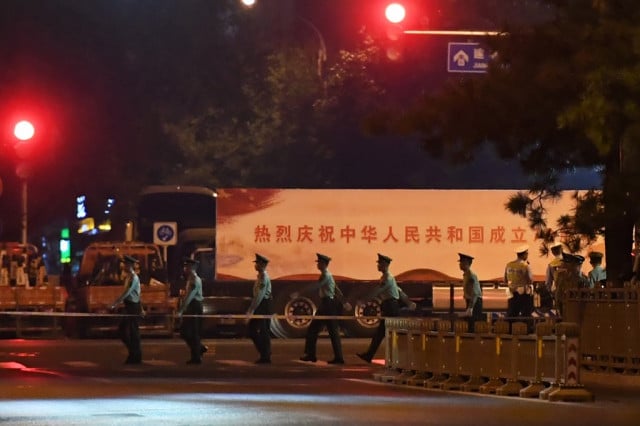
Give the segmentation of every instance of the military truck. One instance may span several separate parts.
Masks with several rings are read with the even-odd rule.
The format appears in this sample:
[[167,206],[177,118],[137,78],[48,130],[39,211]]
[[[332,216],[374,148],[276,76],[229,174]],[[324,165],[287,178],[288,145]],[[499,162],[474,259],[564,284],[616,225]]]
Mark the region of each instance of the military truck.
[[[509,213],[503,206],[515,190],[285,189],[243,188],[213,189],[190,186],[151,186],[142,191],[138,205],[138,239],[165,246],[173,295],[180,291],[179,268],[181,258],[192,255],[200,261],[200,274],[204,279],[205,313],[218,315],[217,326],[238,326],[242,320],[220,317],[226,314],[243,314],[249,304],[255,272],[252,263],[255,253],[260,253],[271,260],[268,270],[272,280],[275,314],[313,315],[318,305],[316,294],[304,294],[296,298],[289,297],[316,280],[315,253],[320,252],[333,257],[330,269],[352,308],[344,314],[352,318],[342,323],[343,329],[351,336],[368,336],[377,328],[380,303],[365,297],[378,282],[379,274],[376,269],[376,253],[381,252],[393,258],[391,269],[402,288],[418,306],[417,315],[464,310],[457,252],[463,252],[476,258],[472,267],[483,285],[484,309],[490,311],[506,311],[507,295],[503,280],[505,264],[515,258],[515,249],[524,244],[531,245],[530,263],[537,281],[543,281],[548,258],[537,255],[535,234],[529,227],[526,219]],[[293,337],[304,335],[310,320],[289,317],[272,322],[272,331],[276,336]],[[550,221],[571,209],[571,194],[566,193],[555,203],[548,206]]]
[[117,328],[120,319],[109,315],[123,311],[112,312],[109,308],[123,291],[123,264],[121,260],[125,254],[137,258],[136,270],[141,280],[141,301],[146,313],[140,324],[141,333],[172,335],[175,329],[174,314],[177,307],[178,299],[170,296],[165,264],[159,247],[153,244],[131,241],[114,241],[90,243],[84,251],[78,272],[70,289],[66,305],[66,312],[88,314],[84,316],[69,316],[65,328],[68,334],[86,337],[114,332]]

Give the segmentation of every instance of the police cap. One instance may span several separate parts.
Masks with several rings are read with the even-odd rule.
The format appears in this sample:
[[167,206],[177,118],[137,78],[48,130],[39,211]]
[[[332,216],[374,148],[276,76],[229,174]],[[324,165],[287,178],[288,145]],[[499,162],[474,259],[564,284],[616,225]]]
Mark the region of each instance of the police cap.
[[390,257],[378,253],[377,255],[378,257],[377,262],[380,263],[390,264],[392,260]]
[[561,248],[562,248],[562,243],[560,242],[555,242],[550,245],[550,249]]
[[331,259],[330,257],[323,254],[317,253],[316,252],[317,260],[315,261],[320,262],[330,263]]
[[125,255],[122,257],[122,261],[128,264],[134,264],[139,262],[136,258],[129,255]]
[[261,255],[256,253],[254,263],[264,264],[265,265],[269,263],[269,259]]
[[186,257],[184,258],[183,259],[183,265],[187,265],[191,266],[192,265],[196,265],[198,262],[195,260],[191,258]]
[[563,253],[563,260],[565,263],[576,264],[582,264],[584,260],[584,257],[580,255],[576,255],[568,253]]
[[459,262],[464,261],[471,261],[475,258],[471,256],[463,253],[458,253],[459,257]]
[[529,246],[527,245],[522,245],[518,247],[517,247],[515,252],[517,253],[515,254],[521,254],[529,251]]
[[592,262],[595,261],[601,261],[603,257],[603,253],[596,251],[591,251],[588,256]]

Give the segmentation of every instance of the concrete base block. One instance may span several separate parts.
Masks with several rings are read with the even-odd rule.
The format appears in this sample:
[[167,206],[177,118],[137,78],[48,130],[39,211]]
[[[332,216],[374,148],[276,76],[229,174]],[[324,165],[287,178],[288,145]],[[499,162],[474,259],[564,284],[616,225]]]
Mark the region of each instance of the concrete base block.
[[548,400],[548,398],[549,394],[553,392],[559,388],[559,385],[556,383],[552,383],[550,386],[543,390],[539,392],[539,398],[544,400]]
[[396,376],[395,376],[393,380],[395,384],[406,384],[409,379],[415,375],[415,371],[411,370],[405,370]]
[[581,386],[560,386],[559,388],[552,392],[548,394],[548,400],[551,401],[578,402],[593,402],[595,399],[593,394]]
[[425,372],[417,372],[415,375],[407,380],[407,385],[414,386],[424,386],[425,381],[426,381],[433,376],[429,373]]
[[387,368],[377,373],[374,373],[373,376],[374,380],[384,382],[388,382],[393,381],[394,377],[400,374],[400,371],[399,371],[394,368]]
[[449,378],[444,381],[440,383],[440,388],[444,390],[459,390],[466,380],[463,377],[459,376],[450,376]]
[[496,390],[504,385],[504,382],[499,378],[491,378],[489,381],[480,386],[479,391],[481,393],[487,394],[496,393]]
[[479,391],[481,386],[483,386],[486,382],[486,380],[481,377],[477,377],[472,376],[462,385],[460,389],[463,391],[468,392],[477,392]]
[[507,396],[519,396],[520,391],[523,387],[521,383],[515,380],[507,380],[507,382],[502,386],[496,389],[496,395]]
[[526,398],[540,398],[540,392],[547,388],[542,382],[531,382],[528,386],[520,390],[519,396]]
[[446,380],[447,380],[448,376],[444,374],[437,374],[435,375],[434,375],[429,379],[425,381],[424,386],[424,387],[429,388],[440,388],[440,384]]

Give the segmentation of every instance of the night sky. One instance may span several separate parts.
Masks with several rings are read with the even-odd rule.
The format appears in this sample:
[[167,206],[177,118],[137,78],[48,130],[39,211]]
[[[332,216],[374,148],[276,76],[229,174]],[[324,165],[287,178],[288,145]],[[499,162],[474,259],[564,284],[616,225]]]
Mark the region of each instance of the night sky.
[[[37,127],[34,152],[28,154],[32,174],[29,198],[30,220],[35,226],[43,227],[54,217],[58,223],[72,221],[75,196],[81,193],[95,194],[95,198],[106,197],[104,180],[115,181],[119,177],[95,160],[104,157],[125,158],[136,153],[129,140],[143,137],[140,129],[149,118],[145,116],[145,103],[175,98],[176,103],[184,102],[172,90],[178,91],[164,75],[137,63],[143,52],[153,59],[153,67],[164,64],[180,73],[194,73],[195,64],[224,70],[225,57],[198,52],[200,45],[207,46],[207,18],[219,5],[233,0],[59,0],[3,0],[0,5],[0,119],[2,134],[0,149],[0,175],[5,187],[0,199],[0,240],[18,239],[19,186],[15,174],[16,165],[22,162],[13,151],[12,125],[21,114],[33,117]],[[368,186],[442,188],[517,188],[526,186],[527,180],[515,162],[498,159],[489,146],[479,152],[472,163],[455,167],[427,157],[421,149],[417,137],[387,137],[385,147],[365,155],[390,164],[384,185],[380,185],[379,170],[370,170],[357,181],[339,182],[341,187]],[[317,28],[325,39],[330,63],[340,49],[354,47],[360,29],[366,27],[372,32],[381,31],[383,0],[261,0],[268,5],[266,17],[273,25],[285,13],[305,18]],[[416,93],[412,83],[419,82],[422,90],[436,89],[446,78],[446,39],[415,38],[405,41],[406,59],[389,69],[398,76],[392,89],[398,99]],[[435,1],[407,1],[413,14],[407,25],[449,28],[457,25],[491,27],[491,20],[477,15],[474,19],[455,14],[463,3],[455,0],[443,1],[440,9],[433,6]],[[588,188],[599,184],[597,173],[579,170],[562,181],[565,188]],[[316,38],[303,24],[294,37]],[[467,9],[481,8],[483,2],[470,0],[464,4]],[[140,40],[157,40],[156,45],[142,45]],[[294,177],[289,186],[297,186]],[[426,74],[416,75],[417,68]]]

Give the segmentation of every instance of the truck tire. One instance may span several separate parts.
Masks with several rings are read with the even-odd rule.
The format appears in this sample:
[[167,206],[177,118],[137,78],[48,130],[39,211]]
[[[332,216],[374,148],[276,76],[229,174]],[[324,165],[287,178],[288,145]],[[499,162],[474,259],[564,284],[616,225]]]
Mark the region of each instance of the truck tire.
[[380,320],[371,318],[365,318],[363,317],[381,317],[381,306],[379,300],[375,299],[367,301],[353,302],[353,313],[354,319],[349,321],[343,321],[341,325],[348,337],[372,337],[378,327]]
[[[274,314],[279,315],[293,316],[296,315],[313,315],[317,309],[316,303],[310,298],[303,296],[291,299],[289,291],[283,291],[274,301]],[[284,318],[282,319],[272,319],[271,324],[271,331],[273,335],[279,338],[298,338],[305,337],[311,320],[309,319]]]

